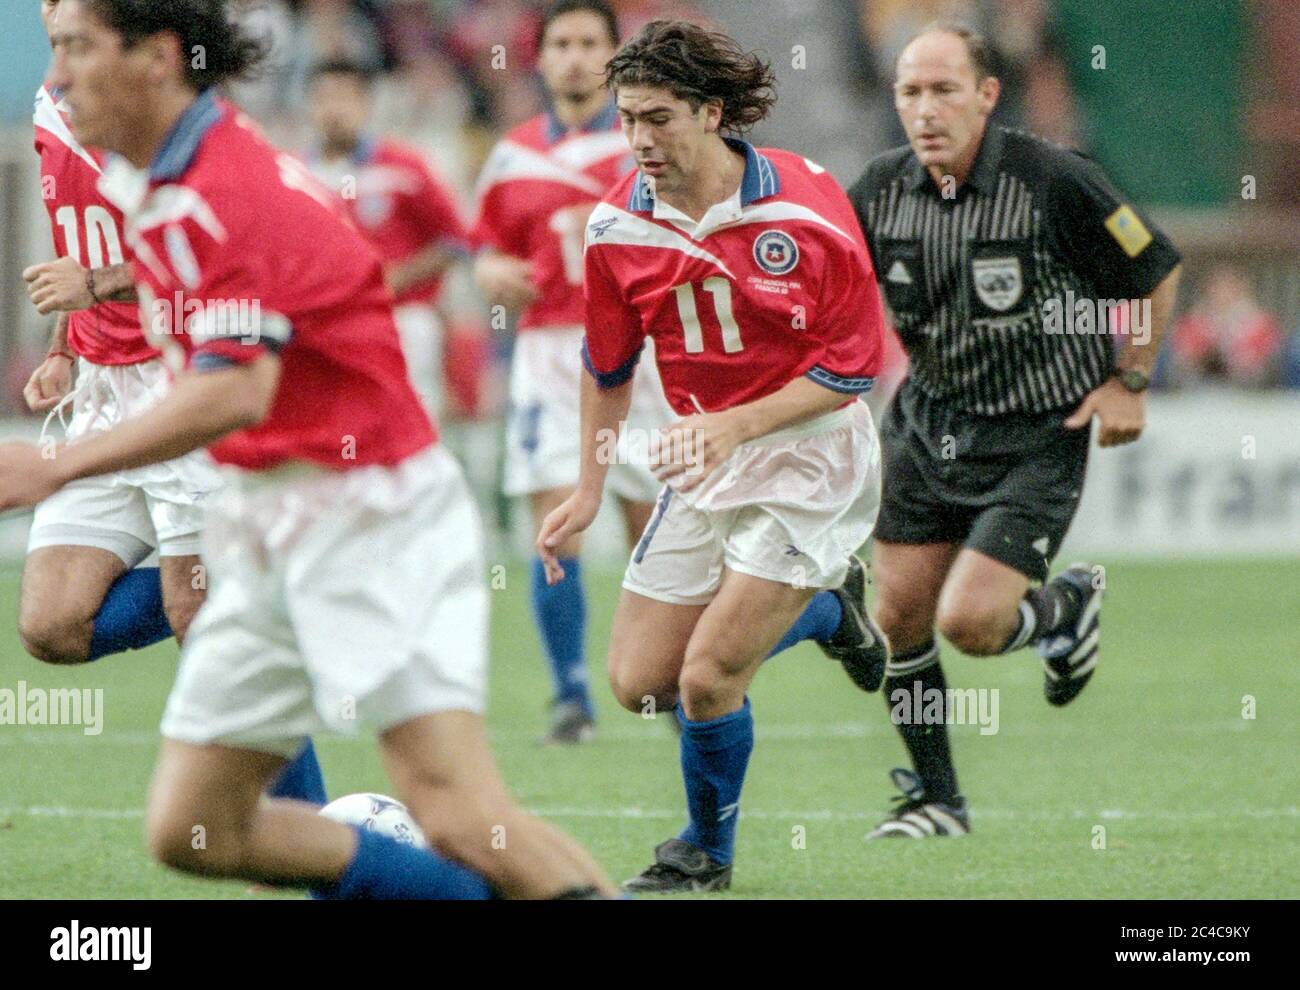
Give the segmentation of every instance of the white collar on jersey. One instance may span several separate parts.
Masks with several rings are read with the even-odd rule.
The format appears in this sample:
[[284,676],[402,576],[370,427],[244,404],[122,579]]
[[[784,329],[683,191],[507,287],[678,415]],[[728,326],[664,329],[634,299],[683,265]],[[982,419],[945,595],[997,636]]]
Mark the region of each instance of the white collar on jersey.
[[664,201],[657,199],[653,200],[653,217],[668,221],[690,236],[698,238],[724,225],[739,220],[743,217],[742,190],[744,184],[743,180],[728,198],[710,207],[698,222]]
[[[723,138],[729,146],[745,156],[745,167],[739,190],[741,206],[747,206],[753,201],[779,193],[781,186],[779,175],[771,160],[757,151],[752,144],[740,138]],[[640,175],[632,186],[627,207],[628,212],[651,211],[655,204],[653,184],[646,176]]]

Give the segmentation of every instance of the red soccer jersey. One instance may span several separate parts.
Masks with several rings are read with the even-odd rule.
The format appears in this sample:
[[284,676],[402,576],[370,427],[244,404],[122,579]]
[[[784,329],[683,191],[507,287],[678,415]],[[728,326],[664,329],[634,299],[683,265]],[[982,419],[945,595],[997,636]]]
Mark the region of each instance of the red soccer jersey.
[[[403,262],[433,244],[441,244],[453,250],[466,251],[467,233],[450,191],[418,152],[394,141],[362,141],[355,156],[340,164],[312,163],[319,177],[341,194],[354,222],[375,248],[386,265]],[[441,291],[443,280],[440,274],[399,294],[397,304],[434,303]]]
[[[42,193],[51,221],[56,256],[69,257],[91,270],[122,263],[130,258],[123,248],[121,212],[101,195],[97,187],[105,159],[102,153],[81,147],[72,134],[58,100],[43,86],[37,93],[34,112],[35,148],[40,157]],[[107,303],[69,314],[68,343],[73,352],[99,365],[122,365],[138,363],[159,356],[142,334],[138,307],[133,303]]]
[[484,166],[478,185],[478,213],[470,235],[474,248],[488,247],[531,262],[540,297],[519,315],[519,331],[542,327],[579,326],[583,323],[583,232],[592,209],[632,164],[629,147],[619,127],[617,113],[612,103],[584,130],[568,133],[550,113],[542,114],[512,130],[496,146]]
[[299,160],[274,148],[243,114],[207,91],[184,113],[145,176],[115,158],[101,186],[124,208],[145,327],[171,367],[189,365],[197,369],[249,362],[270,351],[281,357],[280,381],[268,417],[255,426],[227,435],[210,448],[216,461],[258,471],[288,461],[305,461],[340,470],[372,464],[395,464],[435,442],[435,430],[409,382],[379,259],[328,192]]
[[794,153],[729,141],[746,155],[745,173],[737,197],[711,208],[689,234],[664,216],[677,211],[655,201],[645,180],[635,171],[617,185],[591,217],[587,227],[585,364],[603,388],[622,384],[633,372],[645,336],[651,336],[667,399],[677,413],[714,412],[762,398],[802,375],[847,396],[869,390],[881,362],[883,315],[871,261],[850,201],[830,173]]

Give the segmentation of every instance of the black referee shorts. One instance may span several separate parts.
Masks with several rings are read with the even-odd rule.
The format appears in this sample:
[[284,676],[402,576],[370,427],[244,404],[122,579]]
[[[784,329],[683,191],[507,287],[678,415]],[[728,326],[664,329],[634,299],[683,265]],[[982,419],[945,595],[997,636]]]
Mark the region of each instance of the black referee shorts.
[[932,437],[929,443],[909,417],[900,411],[897,397],[886,414],[881,430],[884,490],[874,536],[883,541],[906,544],[949,542],[976,549],[1037,581],[1046,581],[1050,566],[1076,512],[1082,490],[1090,444],[1090,430],[1065,430],[1057,424],[1045,435],[1019,451],[981,457],[973,453],[945,457],[941,439]]

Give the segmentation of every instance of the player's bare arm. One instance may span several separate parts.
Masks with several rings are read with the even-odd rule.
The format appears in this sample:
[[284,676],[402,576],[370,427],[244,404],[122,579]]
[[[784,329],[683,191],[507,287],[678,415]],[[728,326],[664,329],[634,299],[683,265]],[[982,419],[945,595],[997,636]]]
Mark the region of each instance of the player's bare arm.
[[68,313],[60,313],[56,321],[47,355],[40,365],[34,370],[24,388],[23,396],[31,412],[44,413],[52,409],[72,390],[72,369],[76,358],[69,349],[67,338]]
[[385,272],[385,280],[394,296],[400,296],[404,293],[445,272],[456,260],[457,254],[442,243],[433,243],[411,257],[388,266]]
[[[1078,408],[1064,423],[1066,428],[1077,429],[1087,427],[1095,414],[1100,420],[1098,443],[1101,447],[1119,446],[1139,439],[1146,422],[1145,392],[1131,391],[1116,377],[1112,377],[1088,394]],[[1182,268],[1178,264],[1143,301],[1149,301],[1151,310],[1151,332],[1149,338],[1139,341],[1130,336],[1117,359],[1117,368],[1120,373],[1131,370],[1140,372],[1147,381],[1152,376],[1162,340],[1171,318]]]
[[125,263],[89,270],[68,256],[31,266],[23,272],[30,300],[41,315],[57,312],[69,312],[83,310],[105,302],[130,302],[136,299],[129,263]]
[[279,358],[267,354],[245,365],[179,376],[167,397],[151,410],[89,440],[57,446],[52,456],[33,444],[11,443],[0,445],[0,510],[34,505],[73,480],[171,460],[211,443],[233,431],[256,424],[269,413],[279,376]]
[[581,467],[578,483],[573,493],[545,518],[537,539],[537,551],[543,562],[548,583],[553,584],[563,579],[564,571],[558,560],[557,551],[571,535],[585,531],[594,520],[599,509],[609,466],[608,458],[601,456],[601,451],[608,448],[606,438],[617,434],[620,425],[627,417],[632,398],[633,378],[618,386],[606,389],[600,388],[591,376],[583,374],[581,384]]
[[533,265],[529,262],[492,249],[486,249],[477,256],[473,270],[476,283],[489,303],[503,305],[513,311],[522,310],[535,301],[540,293],[533,279]]
[[657,454],[656,477],[682,490],[688,490],[700,484],[733,453],[740,444],[831,411],[845,403],[845,396],[805,378],[799,378],[763,398],[719,412],[686,417],[665,430]]

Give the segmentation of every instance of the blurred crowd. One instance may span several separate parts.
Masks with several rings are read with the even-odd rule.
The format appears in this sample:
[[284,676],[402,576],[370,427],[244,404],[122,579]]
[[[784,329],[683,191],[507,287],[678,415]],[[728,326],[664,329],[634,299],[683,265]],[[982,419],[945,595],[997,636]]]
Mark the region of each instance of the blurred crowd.
[[[346,58],[381,73],[379,126],[439,152],[440,164],[461,182],[468,182],[494,136],[541,110],[541,95],[533,72],[539,4],[528,0],[238,0],[246,18],[273,40],[273,58],[261,77],[239,88],[239,101],[288,145],[304,141],[301,111],[311,66],[325,59]],[[791,131],[804,139],[785,142],[820,154],[819,143],[832,153],[847,143],[836,122],[855,118],[862,145],[848,147],[846,165],[902,141],[889,94],[893,63],[904,42],[922,25],[934,19],[958,19],[974,24],[995,44],[1004,88],[998,116],[1002,122],[1031,129],[1058,142],[1078,146],[1083,139],[1048,0],[790,0],[765,4],[763,17],[746,22],[746,41],[779,57],[788,49],[792,23],[811,52],[806,64],[808,86],[788,78],[782,92],[782,113],[764,129],[776,135]],[[657,17],[680,17],[732,27],[745,3],[729,0],[614,0],[625,36]],[[841,112],[803,114],[800,103],[839,103]],[[836,100],[827,102],[822,79],[835,88]]]
[[[307,155],[316,141],[306,111],[312,67],[342,58],[375,72],[373,132],[398,137],[421,152],[454,192],[466,219],[472,214],[474,181],[491,147],[504,131],[544,109],[535,63],[541,0],[234,0],[249,24],[271,41],[271,56],[262,72],[232,94],[279,144]],[[967,21],[987,36],[995,50],[1003,90],[995,120],[1087,151],[1088,126],[1071,89],[1051,0],[613,0],[625,38],[655,17],[681,17],[731,30],[775,60],[780,82],[778,111],[753,134],[757,142],[796,148],[820,161],[845,183],[853,180],[871,155],[906,141],[892,105],[893,66],[903,45],[923,25],[938,18]],[[1181,311],[1157,371],[1156,387],[1170,389],[1216,381],[1247,387],[1300,386],[1300,327],[1286,327],[1259,303],[1246,272],[1226,266],[1184,283]],[[443,310],[451,322],[488,332],[486,312],[464,268],[451,274]],[[905,358],[896,341],[889,341],[885,383],[898,380],[905,371]],[[486,388],[470,415],[481,416],[499,412],[500,389]],[[508,354],[509,334],[495,327],[498,366]],[[762,16],[743,16],[754,1],[762,4]],[[21,379],[21,367],[7,377]]]

